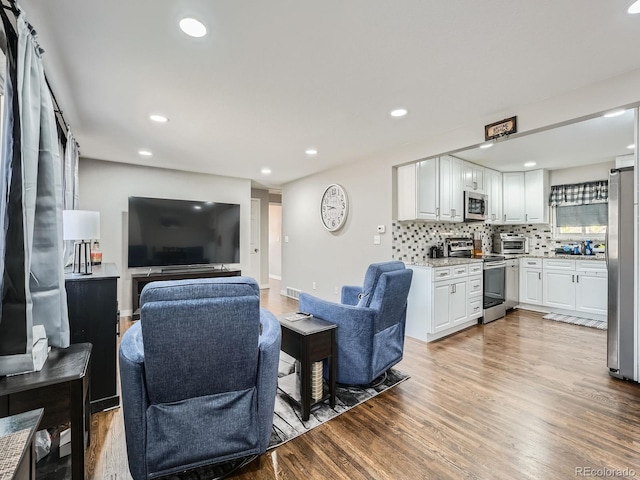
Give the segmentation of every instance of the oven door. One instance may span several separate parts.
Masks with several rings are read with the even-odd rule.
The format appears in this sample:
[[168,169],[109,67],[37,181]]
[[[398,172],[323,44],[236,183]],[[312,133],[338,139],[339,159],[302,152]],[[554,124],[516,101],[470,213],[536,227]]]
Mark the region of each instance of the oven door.
[[502,239],[502,253],[516,254],[520,254],[525,253],[525,239]]
[[464,191],[464,205],[465,211],[464,220],[482,221],[486,220],[487,202],[487,195]]
[[485,262],[483,274],[484,291],[483,298],[483,308],[486,309],[505,303],[505,286],[506,266],[506,262]]

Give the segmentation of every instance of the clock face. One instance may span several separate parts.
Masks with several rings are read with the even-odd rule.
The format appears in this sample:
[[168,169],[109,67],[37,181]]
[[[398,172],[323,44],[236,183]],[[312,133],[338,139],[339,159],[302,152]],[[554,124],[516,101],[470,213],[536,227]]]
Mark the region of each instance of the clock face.
[[342,227],[346,220],[348,212],[348,199],[345,191],[340,185],[332,184],[325,191],[321,200],[321,216],[322,222],[325,228],[330,231],[335,231]]

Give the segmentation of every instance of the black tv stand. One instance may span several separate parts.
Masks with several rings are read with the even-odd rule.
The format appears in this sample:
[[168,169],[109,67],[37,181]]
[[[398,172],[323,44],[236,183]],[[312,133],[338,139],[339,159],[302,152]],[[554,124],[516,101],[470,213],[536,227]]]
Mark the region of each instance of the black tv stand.
[[140,295],[145,285],[152,282],[157,281],[206,278],[241,276],[241,270],[228,270],[217,269],[213,266],[201,266],[203,267],[187,268],[182,267],[176,268],[163,268],[160,272],[138,273],[131,275],[132,287],[132,317],[134,321],[140,319]]

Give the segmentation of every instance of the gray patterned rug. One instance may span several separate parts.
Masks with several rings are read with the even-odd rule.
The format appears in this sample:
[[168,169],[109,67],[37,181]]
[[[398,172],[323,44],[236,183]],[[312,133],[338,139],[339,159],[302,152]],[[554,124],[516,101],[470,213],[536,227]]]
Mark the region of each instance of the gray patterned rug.
[[[388,371],[385,379],[378,385],[371,387],[338,386],[336,390],[336,403],[335,408],[331,408],[328,403],[323,403],[312,408],[309,421],[302,421],[300,409],[283,392],[279,390],[276,398],[273,429],[270,443],[268,449],[274,448],[305,433],[327,421],[372,398],[384,391],[395,386],[409,378],[410,376],[392,368]],[[281,377],[293,372],[293,358],[281,352],[279,375]]]
[[603,330],[607,329],[607,321],[593,320],[574,316],[552,313],[550,313],[542,317],[545,319],[557,321],[579,325]]

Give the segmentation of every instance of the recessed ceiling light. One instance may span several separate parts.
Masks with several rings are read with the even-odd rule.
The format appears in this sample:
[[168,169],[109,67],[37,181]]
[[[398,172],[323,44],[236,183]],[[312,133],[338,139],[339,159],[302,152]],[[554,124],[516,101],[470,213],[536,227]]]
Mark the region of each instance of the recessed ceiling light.
[[404,108],[399,108],[391,111],[390,114],[393,117],[402,117],[408,114],[408,110]]
[[524,167],[532,167],[536,165],[536,162],[531,161],[529,162],[524,163]]
[[305,153],[310,156],[314,156],[318,154],[318,150],[314,148],[310,148],[306,150],[305,149]]
[[180,20],[179,25],[183,32],[190,36],[198,38],[203,37],[207,32],[205,25],[201,22],[193,18],[184,18]]
[[619,116],[625,113],[627,111],[623,109],[620,109],[618,110],[611,111],[603,115],[606,118],[611,118]]
[[640,0],[636,0],[628,9],[628,13],[631,14],[636,14],[640,13]]
[[150,114],[149,117],[149,119],[155,122],[160,123],[164,123],[168,122],[169,118],[165,116],[160,114]]
[[138,151],[138,153],[139,155],[145,157],[151,157],[153,154],[150,150],[142,149]]
[[626,147],[628,149],[635,149],[635,144],[631,144]]
[[269,168],[263,168],[261,171],[262,174],[266,175],[271,174],[271,169]]
[[479,146],[479,148],[484,149],[490,148],[495,144],[492,142],[488,142],[490,143],[485,143]]
[[203,207],[199,205],[195,205],[192,207],[196,210],[201,210],[202,208]]

